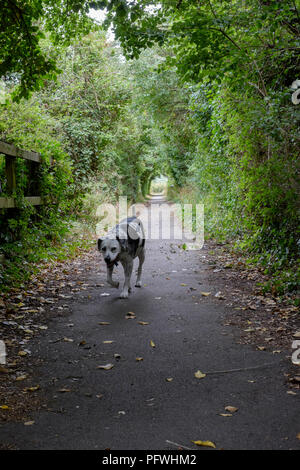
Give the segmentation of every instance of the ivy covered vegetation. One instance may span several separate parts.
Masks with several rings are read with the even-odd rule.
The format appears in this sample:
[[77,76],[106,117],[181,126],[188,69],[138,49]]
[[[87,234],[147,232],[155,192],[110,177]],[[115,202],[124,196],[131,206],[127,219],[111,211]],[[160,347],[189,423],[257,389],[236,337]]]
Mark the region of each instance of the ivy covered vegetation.
[[[161,174],[168,175],[170,198],[183,202],[204,203],[206,235],[231,243],[274,277],[268,288],[279,294],[296,289],[299,278],[299,128],[300,104],[292,100],[291,84],[300,78],[299,61],[300,6],[298,0],[269,1],[265,0],[234,1],[204,0],[107,0],[91,2],[84,0],[59,1],[55,0],[5,1],[1,2],[0,58],[1,90],[0,139],[24,149],[39,151],[43,161],[40,167],[38,192],[44,199],[44,205],[31,207],[23,196],[35,195],[28,176],[28,164],[17,158],[16,209],[0,209],[0,249],[5,258],[1,270],[1,286],[26,280],[37,262],[72,255],[87,237],[75,233],[76,223],[92,227],[96,222],[95,209],[101,201],[116,201],[119,195],[126,195],[129,201],[143,200],[154,177]],[[4,157],[0,156],[1,197],[7,196]],[[90,18],[90,8],[106,12],[104,24],[100,25]],[[110,26],[115,36],[105,32]]]

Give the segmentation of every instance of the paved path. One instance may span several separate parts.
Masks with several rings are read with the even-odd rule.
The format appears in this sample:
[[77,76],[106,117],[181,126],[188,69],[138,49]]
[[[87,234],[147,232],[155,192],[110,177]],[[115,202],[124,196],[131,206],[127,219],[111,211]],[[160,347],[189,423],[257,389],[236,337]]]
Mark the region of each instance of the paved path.
[[[73,315],[52,319],[47,331],[32,343],[31,349],[34,357],[39,357],[41,362],[36,372],[36,379],[45,397],[46,406],[42,410],[30,413],[35,425],[26,426],[22,423],[7,423],[0,429],[0,438],[20,449],[139,449],[156,450],[177,449],[170,441],[197,450],[192,440],[212,440],[218,449],[299,449],[300,443],[296,436],[300,431],[298,397],[288,395],[283,376],[286,365],[281,356],[255,350],[253,347],[236,344],[231,327],[223,326],[226,308],[209,297],[202,297],[199,291],[211,291],[206,279],[206,267],[201,264],[201,252],[185,251],[167,241],[148,241],[146,261],[144,265],[143,288],[135,289],[128,300],[120,300],[116,289],[94,285],[105,281],[104,273],[89,272],[84,280],[92,285],[84,299],[76,298],[69,300]],[[230,416],[223,416],[227,405],[239,408]],[[193,375],[199,370],[208,375],[199,380]],[[111,363],[114,367],[109,370],[101,370],[98,366]],[[126,318],[127,312],[134,312],[136,318]],[[65,337],[73,338],[73,342],[56,340]],[[99,322],[110,322],[100,326]],[[233,369],[238,371],[221,373]]]

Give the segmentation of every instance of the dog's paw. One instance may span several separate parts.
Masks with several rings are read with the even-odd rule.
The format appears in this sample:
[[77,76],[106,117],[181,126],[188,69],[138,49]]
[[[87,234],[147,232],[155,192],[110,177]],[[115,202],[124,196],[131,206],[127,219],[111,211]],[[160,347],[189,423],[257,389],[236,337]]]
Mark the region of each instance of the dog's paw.
[[135,287],[142,287],[142,285],[141,281],[137,281],[135,285]]
[[128,291],[124,291],[122,292],[121,293],[119,298],[121,299],[125,299],[128,298]]

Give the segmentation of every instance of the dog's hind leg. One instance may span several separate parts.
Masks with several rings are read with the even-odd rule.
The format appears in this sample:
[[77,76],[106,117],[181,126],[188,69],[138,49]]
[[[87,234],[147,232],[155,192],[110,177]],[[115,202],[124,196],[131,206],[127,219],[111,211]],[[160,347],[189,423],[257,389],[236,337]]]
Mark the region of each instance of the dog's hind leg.
[[112,277],[113,269],[113,265],[112,267],[108,267],[107,270],[107,282],[113,287],[118,288],[119,286],[119,282],[117,282],[113,281]]
[[142,272],[142,266],[144,262],[145,256],[144,250],[142,250],[138,256],[139,260],[139,262],[137,278],[135,286],[137,287],[141,287],[141,280],[140,280]]
[[122,263],[124,270],[125,280],[124,284],[123,289],[120,295],[120,298],[128,298],[128,293],[131,289],[130,286],[130,282],[133,266],[133,261],[131,260],[127,260],[126,262]]

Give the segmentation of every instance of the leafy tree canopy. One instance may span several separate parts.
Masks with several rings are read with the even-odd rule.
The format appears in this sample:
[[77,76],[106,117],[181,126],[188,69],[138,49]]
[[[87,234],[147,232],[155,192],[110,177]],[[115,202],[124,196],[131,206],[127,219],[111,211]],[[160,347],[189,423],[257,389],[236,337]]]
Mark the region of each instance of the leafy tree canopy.
[[72,38],[85,34],[91,29],[93,22],[88,16],[89,2],[80,0],[1,0],[0,31],[0,75],[11,82],[20,84],[15,93],[15,99],[28,96],[30,91],[40,88],[44,79],[54,78],[59,71],[56,62],[53,50],[44,51],[42,41],[47,32],[53,44],[68,44]]
[[[0,65],[0,75],[21,83],[15,97],[27,97],[29,92],[40,87],[45,78],[54,77],[58,72],[53,49],[43,50],[42,40],[47,32],[53,44],[67,44],[73,38],[87,33],[93,27],[93,21],[88,15],[90,8],[105,10],[107,14],[105,22],[106,27],[112,24],[116,38],[121,44],[127,58],[137,58],[141,50],[156,44],[167,44],[173,47],[166,63],[176,66],[181,75],[188,80],[197,80],[207,77],[211,79],[222,79],[225,75],[230,79],[241,78],[240,69],[247,69],[248,75],[255,80],[254,85],[262,95],[266,95],[266,82],[280,80],[284,83],[290,80],[289,72],[299,66],[299,37],[300,29],[299,0],[272,1],[268,0],[230,0],[101,0],[97,1],[79,0],[1,0]],[[263,73],[267,63],[268,74]]]

